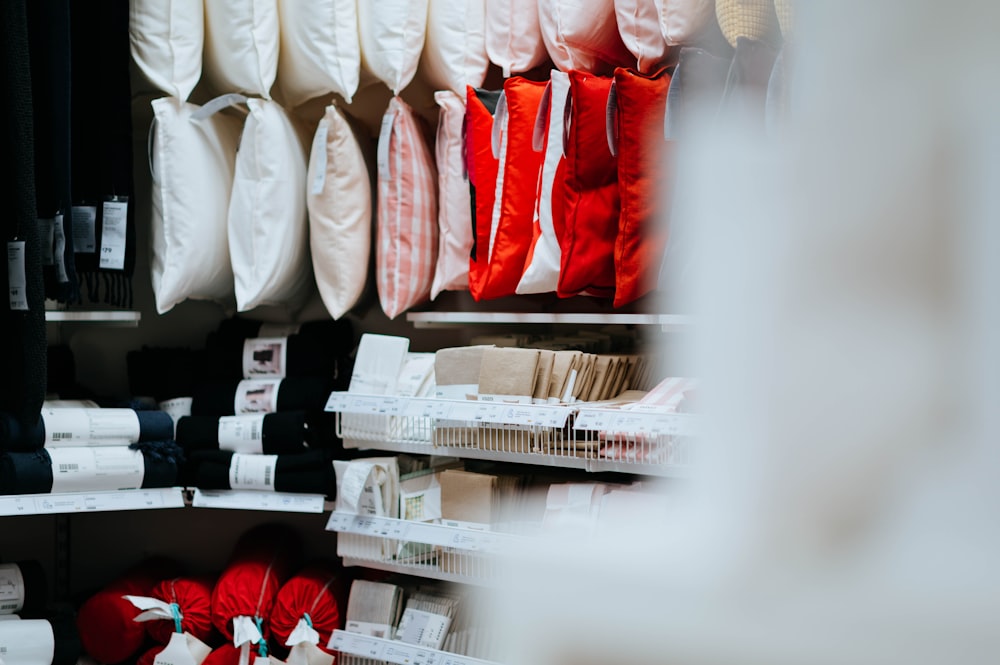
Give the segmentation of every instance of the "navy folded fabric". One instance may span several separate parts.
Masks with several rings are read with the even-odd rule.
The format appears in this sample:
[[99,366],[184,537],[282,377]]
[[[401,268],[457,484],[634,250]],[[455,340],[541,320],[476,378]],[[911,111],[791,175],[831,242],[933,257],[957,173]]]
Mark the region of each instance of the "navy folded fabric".
[[[25,427],[15,418],[10,414],[0,412],[0,449],[5,450],[22,452],[39,450],[45,446],[46,431],[43,419],[33,427]],[[139,442],[172,440],[174,435],[173,419],[165,412],[153,410],[136,410],[139,426]]]
[[[277,456],[274,474],[274,491],[294,493],[321,494],[331,497],[336,495],[336,479],[330,455],[320,451],[312,451],[307,453]],[[201,489],[214,490],[232,489],[230,482],[230,466],[234,452],[226,451],[196,451],[191,453],[186,464],[187,470],[185,474],[191,484]]]
[[[276,412],[297,411],[322,411],[336,383],[325,377],[294,377],[281,380],[277,393]],[[226,416],[235,414],[235,400],[240,380],[232,380],[200,386],[195,392],[192,405],[192,415]]]
[[[303,322],[298,332],[287,336],[285,377],[317,376],[333,379],[343,370],[337,360],[350,354],[354,345],[353,328],[348,320],[334,321]],[[243,364],[244,345],[246,340],[259,337],[261,324],[236,318],[223,321],[218,331],[209,335],[206,346],[206,355],[210,363],[209,373],[216,381],[244,377]]]
[[[53,484],[52,459],[45,448],[30,452],[8,452],[0,455],[0,494],[5,495],[30,494],[43,494],[51,492]],[[171,451],[166,453],[148,449],[140,449],[143,455],[144,465],[144,475],[141,487],[145,489],[175,486],[179,477],[180,449],[173,444],[169,444]],[[139,447],[161,446],[163,444],[154,443],[150,444],[134,444],[132,448]],[[109,491],[117,487],[107,487]]]
[[[304,452],[308,449],[305,413],[300,410],[291,412],[264,414],[261,429],[262,454],[291,454]],[[177,422],[176,442],[187,452],[198,450],[218,450],[220,445],[219,440],[219,416],[185,416]]]

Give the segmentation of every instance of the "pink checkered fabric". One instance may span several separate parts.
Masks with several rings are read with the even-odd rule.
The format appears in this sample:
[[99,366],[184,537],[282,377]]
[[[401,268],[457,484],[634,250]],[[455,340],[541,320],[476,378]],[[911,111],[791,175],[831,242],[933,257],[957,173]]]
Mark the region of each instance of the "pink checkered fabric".
[[390,319],[429,299],[438,251],[437,195],[437,175],[432,155],[423,133],[422,122],[413,109],[396,96],[391,100],[383,120],[378,146],[378,179],[376,281],[381,307]]

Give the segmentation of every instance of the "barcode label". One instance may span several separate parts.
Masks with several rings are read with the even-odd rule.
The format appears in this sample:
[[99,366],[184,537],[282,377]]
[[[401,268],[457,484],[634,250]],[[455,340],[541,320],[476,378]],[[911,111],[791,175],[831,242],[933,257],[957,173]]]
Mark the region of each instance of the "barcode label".
[[230,489],[275,491],[274,484],[274,472],[278,455],[267,455],[235,453],[232,458],[229,471]]
[[67,440],[73,438],[73,434],[70,432],[56,432],[52,434],[52,440],[55,441]]
[[73,471],[78,471],[80,467],[79,464],[59,464],[59,473],[65,473]]
[[15,610],[20,609],[18,603],[5,603],[0,605],[0,611]]
[[265,467],[264,474],[264,484],[268,486],[272,485],[271,479],[272,469],[269,465],[268,467]]

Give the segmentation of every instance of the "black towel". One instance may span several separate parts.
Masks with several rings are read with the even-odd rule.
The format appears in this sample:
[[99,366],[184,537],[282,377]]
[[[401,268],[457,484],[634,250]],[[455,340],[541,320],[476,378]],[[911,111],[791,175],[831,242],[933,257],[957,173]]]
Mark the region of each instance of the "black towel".
[[[71,3],[72,89],[72,180],[74,206],[93,208],[96,213],[96,252],[77,254],[77,267],[90,300],[120,307],[132,307],[131,279],[135,264],[135,207],[133,180],[133,153],[130,79],[129,0],[104,0],[98,3]],[[121,265],[101,267],[102,248],[111,228],[112,211],[125,203],[124,254]]]
[[[41,449],[45,445],[46,435],[46,425],[43,417],[36,426],[26,428],[15,418],[11,414],[0,413],[0,450],[17,451],[23,452]],[[139,425],[139,441],[167,441],[174,439],[174,429],[172,417],[165,412],[153,410],[135,410]]]
[[[0,454],[0,494],[5,495],[34,494],[43,494],[51,492],[53,485],[52,460],[46,448],[33,452],[11,452]],[[143,489],[169,487],[176,486],[179,472],[179,457],[175,454],[161,454],[141,449],[144,463]],[[113,490],[118,487],[109,486],[102,489]]]
[[[345,369],[337,360],[349,356],[354,346],[353,328],[348,320],[336,321],[329,320],[303,323],[297,333],[285,336],[287,341],[285,377],[316,376],[335,378]],[[260,337],[261,323],[235,318],[222,321],[218,331],[209,335],[206,345],[206,355],[211,365],[211,376],[218,380],[226,380],[239,377],[252,378],[245,374],[243,361],[245,344],[250,340]]]
[[192,350],[187,348],[162,348],[145,346],[140,349],[128,352],[126,359],[130,393],[136,396],[151,397],[160,402],[179,397],[191,397],[194,393],[195,387],[203,382],[207,363],[209,359],[205,352]]
[[[264,414],[261,429],[261,453],[266,454],[290,454],[306,452],[311,446],[307,440],[310,433],[306,426],[305,412],[300,411]],[[198,450],[220,450],[219,429],[220,416],[187,416],[180,419],[177,424],[176,441],[187,453]],[[241,419],[245,416],[235,416]]]
[[[291,411],[322,411],[329,397],[336,384],[328,378],[314,377],[294,377],[280,380],[277,386],[277,395],[275,407],[272,411],[280,412]],[[195,392],[192,407],[192,415],[201,416],[226,416],[235,414],[235,400],[241,381],[233,380],[200,386]]]
[[28,19],[32,76],[35,140],[35,177],[37,210],[43,247],[43,266],[47,296],[63,302],[78,302],[79,288],[75,269],[73,223],[71,209],[72,204],[70,135],[71,115],[70,6],[68,0],[35,0],[28,4]]
[[35,200],[32,93],[26,4],[24,0],[10,0],[0,3],[0,88],[5,92],[5,103],[0,104],[0,130],[5,134],[0,153],[0,166],[6,177],[0,179],[0,198],[4,203],[4,213],[0,219],[0,227],[5,250],[9,241],[24,241],[26,310],[10,310],[8,301],[9,286],[7,269],[0,269],[0,345],[5,350],[0,362],[0,409],[14,414],[23,425],[37,423],[45,392],[46,370],[46,332],[44,314],[44,286]]
[[[336,479],[330,456],[322,451],[313,451],[302,454],[286,455],[278,455],[274,472],[274,491],[281,492],[315,494],[333,497],[336,493]],[[187,463],[190,471],[189,479],[197,488],[213,490],[230,489],[230,466],[234,453],[227,451],[196,451],[191,454]]]
[[[51,649],[52,656],[51,665],[75,665],[82,654],[82,647],[73,617],[66,613],[44,619],[24,619],[20,621],[0,621],[0,650],[6,663],[13,665],[25,662],[35,662],[30,658],[35,658],[40,647],[43,653]],[[38,644],[35,638],[47,641],[51,639],[52,643]]]

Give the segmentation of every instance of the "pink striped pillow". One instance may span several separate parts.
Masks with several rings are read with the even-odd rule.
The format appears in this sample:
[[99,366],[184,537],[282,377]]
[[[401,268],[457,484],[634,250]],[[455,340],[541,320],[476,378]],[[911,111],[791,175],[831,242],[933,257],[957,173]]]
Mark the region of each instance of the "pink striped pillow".
[[432,156],[424,134],[421,120],[412,109],[398,97],[393,97],[383,119],[378,145],[378,177],[376,281],[380,302],[385,313],[391,319],[408,309],[429,299],[438,250],[437,205],[437,176]]

